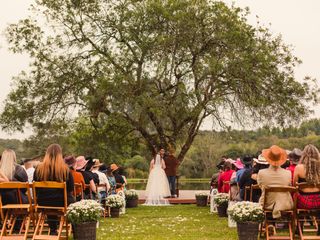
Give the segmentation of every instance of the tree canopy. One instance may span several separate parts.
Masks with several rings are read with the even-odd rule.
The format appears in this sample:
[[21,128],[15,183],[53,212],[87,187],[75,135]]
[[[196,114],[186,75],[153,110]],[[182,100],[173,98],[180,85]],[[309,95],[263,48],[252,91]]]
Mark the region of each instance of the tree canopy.
[[211,116],[215,123],[223,125],[230,119],[242,123],[249,119],[263,123],[270,122],[282,124],[301,119],[309,113],[305,102],[315,99],[316,92],[307,81],[302,83],[294,78],[294,68],[300,61],[293,55],[290,47],[285,44],[279,36],[273,36],[266,27],[248,25],[246,17],[249,10],[227,5],[219,1],[205,0],[98,0],[91,1],[70,0],[37,0],[33,11],[46,18],[45,24],[31,17],[10,25],[7,30],[7,38],[14,53],[28,53],[32,60],[29,71],[24,71],[14,79],[14,87],[6,100],[5,107],[0,119],[3,128],[10,130],[22,130],[26,123],[38,129],[50,127],[51,122],[72,122],[78,119],[87,119],[95,129],[104,129],[102,133],[111,129],[121,135],[132,134],[143,139],[150,150],[160,146],[178,148],[178,159],[183,160],[205,118]]

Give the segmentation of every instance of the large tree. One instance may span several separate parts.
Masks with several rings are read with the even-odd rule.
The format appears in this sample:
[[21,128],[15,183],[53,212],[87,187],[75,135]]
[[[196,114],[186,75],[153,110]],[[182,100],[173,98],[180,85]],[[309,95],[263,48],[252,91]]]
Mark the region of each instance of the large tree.
[[284,124],[288,121],[300,119],[309,112],[304,103],[315,96],[307,83],[300,83],[294,79],[294,67],[300,62],[279,36],[273,36],[266,27],[248,25],[246,17],[249,11],[212,0],[37,0],[33,10],[37,15],[46,16],[38,21],[32,18],[25,19],[9,26],[7,30],[7,37],[12,51],[16,53],[28,53],[32,60],[29,71],[23,72],[14,79],[15,85],[8,97],[0,119],[3,127],[8,129],[21,130],[26,123],[36,127],[42,127],[55,120],[67,122],[81,114],[81,119],[89,118],[94,128],[104,127],[111,120],[113,125],[125,126],[125,131],[134,132],[144,139],[151,150],[157,147],[179,146],[178,159],[183,160],[205,118],[211,116],[216,123],[223,125],[228,118],[241,122],[251,119],[261,122],[271,122]]

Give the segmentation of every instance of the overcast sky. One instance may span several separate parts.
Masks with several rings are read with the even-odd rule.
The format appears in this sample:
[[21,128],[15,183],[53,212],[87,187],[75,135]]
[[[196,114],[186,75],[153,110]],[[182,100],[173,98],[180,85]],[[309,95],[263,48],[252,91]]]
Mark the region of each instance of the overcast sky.
[[[296,70],[296,76],[298,80],[307,75],[315,77],[320,81],[320,58],[320,0],[236,0],[234,1],[224,0],[230,4],[233,2],[238,6],[243,7],[249,6],[251,14],[249,18],[249,23],[256,24],[256,15],[258,15],[260,23],[266,25],[271,24],[270,28],[274,34],[281,34],[285,42],[293,46],[295,55],[299,57],[304,62]],[[0,109],[3,109],[3,102],[10,90],[11,78],[16,75],[22,70],[28,68],[29,60],[27,56],[11,54],[8,50],[8,46],[2,33],[9,23],[14,23],[30,14],[28,10],[29,5],[34,2],[31,0],[1,0],[0,17],[0,81],[1,85],[0,96]],[[26,134],[17,133],[10,135],[0,130],[0,138],[24,138]],[[320,115],[320,110],[319,106],[315,106],[316,117]],[[203,128],[210,128],[210,123],[206,122]]]

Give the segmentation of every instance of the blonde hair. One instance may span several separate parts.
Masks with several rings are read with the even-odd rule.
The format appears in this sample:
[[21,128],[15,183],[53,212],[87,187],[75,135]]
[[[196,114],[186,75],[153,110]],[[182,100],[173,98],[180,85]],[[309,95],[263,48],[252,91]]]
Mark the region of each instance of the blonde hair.
[[10,149],[5,149],[2,154],[0,164],[0,171],[10,180],[12,180],[14,175],[16,163],[16,155],[14,151]]
[[67,165],[65,163],[63,159],[61,146],[57,144],[53,144],[48,147],[44,158],[42,163],[38,165],[36,172],[40,181],[55,181],[62,182],[66,181],[69,173],[69,169]]
[[320,184],[320,155],[318,150],[314,145],[308,144],[310,145],[305,146],[301,158],[301,164],[303,164],[305,168],[306,172],[306,182],[310,184]]

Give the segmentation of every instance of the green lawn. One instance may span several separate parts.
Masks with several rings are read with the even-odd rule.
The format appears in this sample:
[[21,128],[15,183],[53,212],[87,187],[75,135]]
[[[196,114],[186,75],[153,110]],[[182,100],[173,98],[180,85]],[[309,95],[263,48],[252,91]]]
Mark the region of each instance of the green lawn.
[[113,218],[101,219],[97,239],[120,240],[120,239],[143,240],[178,239],[188,240],[223,239],[228,240],[237,239],[236,230],[228,228],[227,223],[227,218],[220,218],[215,214],[209,214],[209,207],[198,207],[195,205],[175,205],[164,207],[152,207],[139,205],[139,208],[127,209],[126,215],[121,215],[119,219]]

